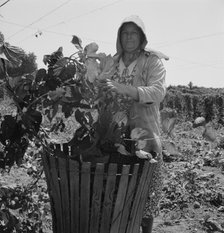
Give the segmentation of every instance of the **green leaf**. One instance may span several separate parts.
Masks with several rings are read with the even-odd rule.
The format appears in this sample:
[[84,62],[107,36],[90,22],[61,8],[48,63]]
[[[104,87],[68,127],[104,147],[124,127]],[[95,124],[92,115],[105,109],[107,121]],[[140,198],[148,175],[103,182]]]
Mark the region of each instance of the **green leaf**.
[[65,92],[64,88],[58,88],[54,91],[49,91],[48,95],[51,100],[56,101],[65,95],[66,91]]
[[127,125],[127,121],[128,121],[126,112],[124,111],[118,111],[120,112],[116,112],[113,116],[113,121],[114,121],[120,126],[125,125],[123,126]]
[[82,40],[78,37],[74,35],[73,35],[71,43],[75,45],[75,46],[78,50],[82,50]]
[[111,55],[107,55],[109,56],[103,57],[101,58],[100,62],[100,66],[101,72],[98,78],[99,79],[105,79],[109,78],[110,79],[114,73],[116,66],[116,64],[112,56]]
[[136,143],[136,147],[141,150],[142,149],[144,149],[146,147],[147,143],[147,141],[145,140],[138,140]]
[[126,155],[131,155],[131,153],[126,150],[125,146],[119,143],[115,143],[115,147],[117,147],[117,151],[121,154]]
[[3,36],[2,32],[0,32],[0,45],[4,43],[4,34]]
[[198,117],[194,120],[193,127],[195,128],[201,126],[205,126],[206,122],[205,118],[203,117]]
[[63,69],[64,68],[68,65],[68,58],[64,57],[60,59],[55,63],[54,67],[53,65],[54,74],[55,76],[59,76],[61,72]]
[[19,47],[13,46],[8,43],[4,43],[2,46],[2,54],[3,52],[7,59],[7,60],[13,64],[15,64],[17,66],[21,65],[22,60],[21,59],[22,55],[23,57],[25,53],[24,50],[20,49]]
[[214,142],[216,140],[217,136],[215,129],[209,124],[209,123],[205,125],[204,130],[202,134],[203,138],[211,142]]
[[60,104],[56,103],[53,105],[53,108],[51,121],[57,113],[58,111],[58,105]]
[[86,117],[85,116],[85,112],[84,111],[80,111],[78,108],[75,112],[75,116],[76,120],[79,124],[83,126],[88,123],[88,121]]
[[87,58],[85,62],[86,67],[87,71],[86,70],[86,75],[85,75],[88,80],[89,80],[92,84],[98,76],[99,74],[99,65],[96,60],[97,59],[91,58]]
[[168,118],[164,119],[161,123],[162,124],[162,128],[163,132],[169,134],[167,135],[171,135],[172,131],[173,130],[175,125],[177,121],[177,118],[173,117],[174,118]]
[[93,42],[85,46],[84,51],[84,53],[88,56],[93,54],[97,54],[96,53],[99,47],[95,42]]
[[44,65],[47,65],[50,59],[50,55],[44,55],[43,57],[43,61]]
[[130,136],[132,140],[138,140],[143,137],[147,136],[148,133],[147,130],[137,127],[133,129],[132,128],[131,134]]
[[142,159],[150,159],[151,161],[152,157],[152,154],[148,152],[141,150],[139,150],[135,152],[137,157],[138,157]]
[[164,141],[164,146],[165,150],[168,150],[166,151],[172,155],[179,155],[180,153],[176,148],[175,144],[173,142],[167,141],[165,143]]

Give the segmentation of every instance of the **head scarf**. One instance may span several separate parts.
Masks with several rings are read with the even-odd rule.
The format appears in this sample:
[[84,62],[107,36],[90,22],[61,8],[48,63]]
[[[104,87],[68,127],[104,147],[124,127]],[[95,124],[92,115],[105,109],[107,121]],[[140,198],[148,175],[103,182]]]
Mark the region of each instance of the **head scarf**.
[[122,29],[123,24],[128,23],[133,23],[137,25],[142,32],[144,36],[144,40],[142,41],[141,48],[142,49],[146,51],[156,55],[161,59],[169,60],[169,57],[161,52],[159,51],[147,48],[146,47],[147,43],[148,45],[148,41],[147,39],[145,26],[143,22],[139,16],[135,15],[131,15],[131,16],[126,17],[122,22],[118,30],[117,35],[116,47],[117,53],[115,54],[119,55],[122,54],[123,49],[122,48],[120,40],[121,27]]
[[135,15],[132,15],[128,17],[123,20],[118,30],[117,37],[116,47],[118,55],[119,54],[121,54],[123,49],[122,48],[120,40],[121,27],[122,29],[123,24],[128,23],[133,23],[137,25],[142,32],[144,36],[144,39],[141,45],[141,49],[144,49],[145,48],[147,43],[148,43],[146,35],[145,28],[143,21],[141,20],[139,16]]

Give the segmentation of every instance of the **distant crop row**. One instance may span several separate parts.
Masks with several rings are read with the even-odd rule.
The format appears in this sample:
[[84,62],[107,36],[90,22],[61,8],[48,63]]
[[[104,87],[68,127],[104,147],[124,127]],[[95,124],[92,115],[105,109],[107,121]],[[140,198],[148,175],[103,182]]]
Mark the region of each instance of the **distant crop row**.
[[224,125],[224,95],[221,93],[204,94],[200,94],[184,93],[179,91],[173,90],[168,90],[168,91],[164,100],[161,106],[162,108],[166,107],[174,109],[186,119],[191,120],[195,119],[197,117],[201,116],[205,117],[205,118],[207,122],[213,120],[223,125]]

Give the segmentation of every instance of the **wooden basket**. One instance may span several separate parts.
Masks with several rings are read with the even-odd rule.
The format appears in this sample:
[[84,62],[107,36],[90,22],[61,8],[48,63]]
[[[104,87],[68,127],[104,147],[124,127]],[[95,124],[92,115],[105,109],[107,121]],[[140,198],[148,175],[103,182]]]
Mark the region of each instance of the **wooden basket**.
[[51,204],[51,208],[54,233],[139,233],[140,226],[149,186],[151,181],[154,164],[147,161],[141,164],[121,165],[113,163],[106,164],[102,163],[98,163],[93,167],[88,161],[81,164],[71,159],[71,153],[72,149],[65,144],[62,145],[55,145],[55,151],[54,156],[43,155],[42,157],[48,188]]

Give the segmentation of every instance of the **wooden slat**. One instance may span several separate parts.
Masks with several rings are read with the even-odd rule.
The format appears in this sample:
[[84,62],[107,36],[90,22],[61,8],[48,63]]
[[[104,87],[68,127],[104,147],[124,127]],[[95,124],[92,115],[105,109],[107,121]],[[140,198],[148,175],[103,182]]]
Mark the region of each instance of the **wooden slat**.
[[69,188],[69,182],[67,173],[68,171],[66,160],[65,158],[58,158],[58,166],[60,181],[59,179],[61,195],[62,209],[62,214],[64,222],[64,229],[66,233],[69,233],[70,231],[70,207]]
[[109,233],[111,218],[111,213],[113,202],[113,197],[115,188],[117,169],[117,165],[115,164],[110,164],[108,170],[106,186],[103,204],[102,215],[101,222],[100,233]]
[[135,190],[136,190],[136,183],[138,175],[139,164],[135,164],[133,170],[132,174],[128,187],[128,189],[123,210],[121,221],[119,229],[119,233],[125,233],[125,232],[127,225],[128,219],[129,217],[132,204]]
[[68,160],[69,156],[68,157],[69,153],[69,150],[68,143],[64,143],[63,145],[62,143],[62,149],[64,153],[66,159]]
[[89,225],[89,211],[90,193],[90,163],[86,163],[88,162],[82,164],[81,175],[81,183],[80,204],[80,233],[88,233]]
[[57,216],[56,214],[58,210],[57,210],[55,205],[54,202],[55,202],[54,191],[52,185],[52,178],[51,176],[49,163],[48,158],[49,155],[45,154],[42,154],[42,159],[44,171],[47,185],[50,201],[51,210],[52,216],[52,224],[53,232],[57,232],[57,224],[59,224],[59,221],[57,221]]
[[129,176],[130,165],[123,165],[122,168],[122,172],[119,183],[117,196],[116,199],[111,225],[110,233],[118,232],[122,215],[122,212],[126,195],[127,191],[128,182]]
[[128,233],[132,233],[135,224],[135,220],[136,214],[140,200],[140,198],[142,194],[143,188],[145,184],[147,176],[149,164],[150,163],[146,162],[145,163],[143,167],[143,171],[141,176],[140,181],[137,187],[137,192],[135,196],[135,198],[131,212],[130,219],[128,223],[127,231]]
[[69,165],[70,183],[70,189],[71,207],[70,205],[71,211],[71,233],[79,232],[79,211],[80,207],[79,203],[80,199],[79,194],[79,163],[75,161],[71,160],[70,159]]
[[62,210],[61,199],[59,183],[57,166],[56,165],[56,160],[54,157],[50,156],[49,158],[50,170],[51,174],[51,178],[52,178],[50,182],[52,183],[52,194],[54,198],[54,203],[56,211],[57,223],[57,233],[59,232],[64,233],[63,221]]
[[54,156],[58,158],[60,157],[64,157],[64,152],[62,150],[62,145],[60,144],[55,144]]
[[150,186],[152,179],[153,172],[155,165],[155,163],[151,163],[149,162],[148,172],[145,184],[143,187],[143,190],[140,198],[140,202],[138,208],[136,212],[135,221],[134,219],[135,223],[134,226],[132,230],[133,232],[137,232],[139,231],[139,227],[141,224],[142,219],[143,215],[143,213],[145,206],[148,195],[149,186]]
[[89,233],[98,233],[99,231],[99,221],[102,199],[103,184],[104,172],[104,164],[97,164],[96,167],[95,173],[93,186],[92,193],[91,215],[90,224],[90,229]]

